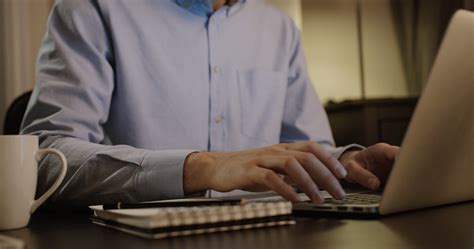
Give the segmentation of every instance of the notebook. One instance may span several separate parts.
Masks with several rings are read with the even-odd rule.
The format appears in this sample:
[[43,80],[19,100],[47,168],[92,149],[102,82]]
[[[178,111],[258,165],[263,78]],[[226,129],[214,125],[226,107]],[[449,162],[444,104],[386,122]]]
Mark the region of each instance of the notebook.
[[157,239],[171,237],[245,229],[296,224],[291,214],[292,210],[292,206],[291,202],[283,201],[273,201],[269,202],[250,202],[238,204],[206,204],[194,206],[174,207],[140,208],[112,209],[106,209],[102,206],[89,206],[94,212],[91,218],[92,223],[142,237]]

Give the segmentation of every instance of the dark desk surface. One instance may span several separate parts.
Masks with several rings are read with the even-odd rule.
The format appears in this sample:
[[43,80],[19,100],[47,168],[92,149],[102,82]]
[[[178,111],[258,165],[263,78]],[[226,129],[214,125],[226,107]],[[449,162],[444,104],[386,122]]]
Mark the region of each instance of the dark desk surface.
[[144,239],[92,224],[88,220],[88,213],[84,212],[55,213],[43,211],[34,215],[27,228],[1,232],[0,233],[23,239],[29,248],[85,248],[89,249],[98,248],[158,248],[162,249],[171,248],[214,248],[218,249],[237,248],[258,248],[262,249],[271,248],[295,248],[299,249],[310,248],[398,248],[415,248],[472,249],[474,245],[474,202],[466,203],[394,215],[375,220],[363,220],[312,218],[297,218],[297,224],[292,226],[259,229],[192,236],[159,240]]

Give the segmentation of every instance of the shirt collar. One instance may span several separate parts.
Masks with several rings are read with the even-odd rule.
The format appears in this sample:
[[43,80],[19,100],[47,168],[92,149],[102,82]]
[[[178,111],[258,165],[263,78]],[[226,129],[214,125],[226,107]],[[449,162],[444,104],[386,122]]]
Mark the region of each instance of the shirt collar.
[[[212,7],[214,0],[175,0],[177,4],[191,12],[197,15],[205,17],[209,17],[214,11]],[[242,3],[246,1],[244,0],[229,0],[229,5],[233,5],[237,3]]]

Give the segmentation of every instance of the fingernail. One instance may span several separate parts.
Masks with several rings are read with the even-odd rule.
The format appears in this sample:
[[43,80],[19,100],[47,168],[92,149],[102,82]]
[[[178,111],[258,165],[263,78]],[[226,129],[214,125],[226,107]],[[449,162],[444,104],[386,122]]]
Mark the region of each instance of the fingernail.
[[293,202],[301,202],[301,199],[299,195],[297,194],[296,193],[293,197]]
[[341,178],[345,178],[347,174],[347,172],[344,167],[340,166],[341,167],[337,167],[336,170],[337,177]]
[[338,199],[342,199],[345,198],[346,194],[344,190],[341,188],[337,190],[338,194],[337,192],[338,196],[337,200]]
[[318,192],[312,196],[312,198],[313,202],[317,204],[321,204],[324,203],[324,199],[322,195],[320,195],[322,194]]
[[324,202],[324,198],[317,197],[313,197],[312,199],[313,203],[318,204],[323,204]]
[[378,186],[378,180],[374,178],[370,178],[372,179],[369,179],[368,184],[368,186],[372,189],[376,189]]

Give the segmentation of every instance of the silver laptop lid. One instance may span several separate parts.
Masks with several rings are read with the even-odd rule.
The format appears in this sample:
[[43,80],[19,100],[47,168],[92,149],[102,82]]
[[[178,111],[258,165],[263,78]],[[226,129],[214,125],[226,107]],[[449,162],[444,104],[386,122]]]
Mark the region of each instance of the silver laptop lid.
[[474,159],[474,128],[473,119],[474,97],[474,13],[460,10],[455,14],[448,28],[434,64],[427,84],[419,101],[413,117],[404,139],[401,150],[386,186],[380,208],[380,213],[384,214],[469,200],[474,200]]

